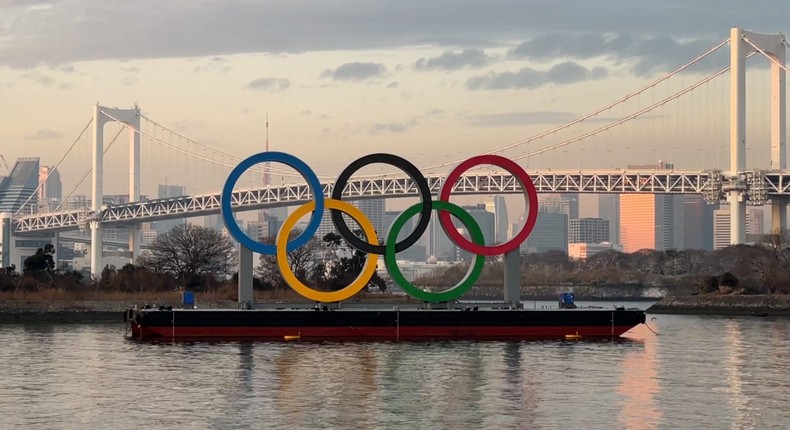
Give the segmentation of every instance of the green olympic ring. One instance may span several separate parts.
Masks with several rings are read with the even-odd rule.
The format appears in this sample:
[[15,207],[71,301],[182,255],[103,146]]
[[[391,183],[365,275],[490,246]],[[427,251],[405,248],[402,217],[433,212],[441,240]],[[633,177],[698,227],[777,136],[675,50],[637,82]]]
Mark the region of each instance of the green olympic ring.
[[[384,255],[386,267],[394,282],[404,289],[412,297],[428,302],[445,302],[455,299],[471,289],[474,284],[481,275],[485,261],[485,255],[475,254],[475,260],[470,266],[464,278],[452,288],[439,292],[432,292],[423,290],[411,284],[404,276],[397,265],[395,249],[399,233],[409,219],[423,210],[423,202],[418,202],[401,213],[394,221],[387,236],[386,251]],[[472,216],[462,208],[450,202],[435,199],[432,203],[434,209],[441,211],[446,211],[458,218],[467,229],[474,244],[484,245],[484,237],[480,228]]]

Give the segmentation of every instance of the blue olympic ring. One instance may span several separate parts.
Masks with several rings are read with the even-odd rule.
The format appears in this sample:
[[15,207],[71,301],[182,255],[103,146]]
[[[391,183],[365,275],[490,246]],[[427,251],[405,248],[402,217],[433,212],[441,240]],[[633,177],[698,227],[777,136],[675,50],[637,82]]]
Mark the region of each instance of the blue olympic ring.
[[317,176],[309,166],[299,159],[289,154],[275,151],[270,151],[252,155],[237,165],[230,173],[225,183],[221,196],[221,212],[224,223],[230,234],[243,246],[257,253],[267,255],[276,255],[276,246],[272,244],[265,244],[255,241],[245,234],[238,225],[232,212],[231,198],[234,186],[242,174],[255,164],[272,161],[288,165],[293,168],[305,178],[312,192],[316,206],[309,223],[303,232],[296,238],[287,244],[286,251],[292,251],[306,244],[313,236],[318,229],[320,225],[324,211],[324,200],[323,189]]

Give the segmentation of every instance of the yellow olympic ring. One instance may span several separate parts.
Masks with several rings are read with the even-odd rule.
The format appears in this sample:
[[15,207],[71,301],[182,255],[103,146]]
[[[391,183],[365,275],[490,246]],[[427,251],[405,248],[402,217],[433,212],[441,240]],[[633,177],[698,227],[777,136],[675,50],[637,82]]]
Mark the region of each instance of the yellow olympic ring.
[[[318,302],[337,302],[350,298],[364,288],[375,272],[378,258],[375,254],[368,254],[362,270],[355,280],[349,285],[339,291],[327,292],[317,291],[307,286],[298,280],[288,264],[286,248],[290,233],[298,220],[308,213],[315,210],[316,202],[312,201],[297,208],[284,222],[279,231],[275,242],[277,263],[282,276],[286,283],[300,295]],[[372,222],[358,208],[344,201],[333,199],[324,199],[324,207],[330,209],[336,209],[347,214],[359,223],[368,241],[374,244],[379,244]]]

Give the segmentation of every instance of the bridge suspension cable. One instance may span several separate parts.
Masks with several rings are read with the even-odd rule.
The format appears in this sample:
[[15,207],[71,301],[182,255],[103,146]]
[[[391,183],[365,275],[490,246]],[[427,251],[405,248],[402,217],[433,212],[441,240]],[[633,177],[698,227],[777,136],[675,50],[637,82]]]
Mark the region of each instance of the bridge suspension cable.
[[[214,164],[231,168],[235,168],[237,163],[232,163],[214,159],[174,145],[154,136],[148,134],[140,130],[134,130],[135,133],[168,148],[192,157]],[[209,150],[214,153],[229,157],[237,161],[242,159],[241,158],[219,151],[198,143],[191,139],[186,138],[179,134],[156,123],[156,125],[165,130],[173,133],[192,143]],[[288,170],[277,168],[272,169],[277,175],[292,177],[302,177],[298,174]],[[116,122],[122,122],[103,110],[101,113]],[[247,170],[248,172],[265,173],[264,169],[251,168]],[[324,178],[330,178],[325,176],[318,176]]]
[[[786,72],[790,72],[787,66],[779,62],[776,58],[771,55],[767,53],[756,44],[749,40],[748,37],[744,36],[743,40],[768,59]],[[782,45],[788,46],[787,39],[782,39]]]
[[[92,167],[87,170],[87,171],[79,181],[60,202],[53,212],[57,212],[62,206],[66,202],[92,171]],[[115,136],[103,151],[104,155],[112,146],[126,127],[121,127]]]
[[[572,121],[539,134],[487,152],[486,154],[496,154],[537,140],[552,134],[557,133],[572,126],[613,108],[646,91],[667,80],[690,67],[715,52],[722,47],[729,43],[730,39],[728,38],[709,50],[671,72],[667,74],[607,105],[594,111],[577,118]],[[452,161],[426,167],[424,169],[430,169],[439,168],[460,163],[464,160],[462,159]],[[524,156],[519,158],[525,158]]]
[[[241,161],[243,158],[207,146],[185,136],[147,117],[141,114],[140,117],[167,132],[171,133],[183,140],[209,152],[213,153],[220,156],[226,157],[236,162]],[[161,140],[145,135],[147,137],[173,149],[189,155],[197,157],[212,163],[225,166],[234,167],[238,163],[229,163],[203,156],[201,156],[174,146]],[[282,168],[274,167],[269,170],[280,175],[294,177],[301,177],[301,175],[295,174],[291,171]],[[256,172],[263,172],[263,170],[253,169],[249,170]],[[140,136],[144,135],[141,131]]]
[[[533,136],[499,148],[486,152],[488,154],[500,153],[516,147],[528,144],[542,138],[559,132],[613,108],[641,94],[678,74],[712,54],[731,41],[728,38],[697,57],[674,70],[609,104],[577,118],[570,122]],[[559,143],[515,157],[514,161],[551,151],[608,130],[651,111],[695,89],[727,71],[729,66],[688,88],[678,92],[648,107],[607,125]],[[179,147],[139,130],[134,130],[138,134],[166,147],[189,156],[214,164],[231,168],[235,167],[236,163],[219,160]],[[239,162],[243,158],[207,146],[185,136],[141,114],[141,118],[189,143],[194,145],[210,153]],[[440,168],[457,164],[463,160],[459,159],[425,167],[426,170]],[[302,177],[288,170],[274,167],[275,173],[283,176],[296,177]],[[265,169],[252,168],[248,171],[259,173],[266,173]],[[114,121],[121,122],[106,112],[101,112]],[[361,177],[368,177],[381,176],[376,174],[357,176]],[[328,175],[320,178],[331,179]]]
[[74,141],[52,170],[49,171],[46,178],[42,181],[40,181],[38,186],[31,194],[14,214],[14,216],[18,215],[27,204],[31,200],[33,196],[36,196],[41,188],[46,182],[50,175],[57,169],[72,150],[88,129],[93,121],[92,116],[90,119]]
[[[681,96],[705,84],[728,71],[731,66],[726,66],[715,73],[697,82],[691,86],[675,93],[647,107],[604,126],[567,140],[520,156],[512,157],[513,160],[518,160],[537,155],[562,147],[618,126],[632,119],[648,113]],[[749,58],[757,53],[753,52],[745,57]]]

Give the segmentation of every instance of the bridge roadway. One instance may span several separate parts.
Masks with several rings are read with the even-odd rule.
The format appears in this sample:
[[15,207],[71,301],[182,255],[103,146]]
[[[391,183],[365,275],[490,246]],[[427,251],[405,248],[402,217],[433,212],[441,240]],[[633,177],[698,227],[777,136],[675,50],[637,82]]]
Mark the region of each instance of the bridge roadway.
[[[535,172],[529,173],[539,193],[598,193],[703,194],[710,203],[721,201],[727,189],[745,190],[749,204],[762,205],[773,196],[790,196],[790,171],[747,171],[740,174],[737,180],[729,179],[718,170],[698,171],[663,170],[619,170]],[[86,209],[17,216],[13,221],[14,235],[66,231],[86,227],[91,220],[99,219],[104,227],[171,219],[218,214],[220,210],[220,193],[151,200],[106,207],[99,215]],[[312,197],[307,184],[294,184],[233,191],[232,206],[239,211],[244,211],[299,204],[309,201]],[[351,179],[343,194],[343,198],[355,200],[380,197],[393,198],[418,196],[414,182],[407,176],[386,176]],[[507,171],[462,175],[453,188],[453,194],[467,195],[476,194],[515,194],[524,192],[517,180]],[[428,175],[427,179],[433,195],[437,195],[445,175]],[[324,196],[331,195],[334,183],[323,183]]]

